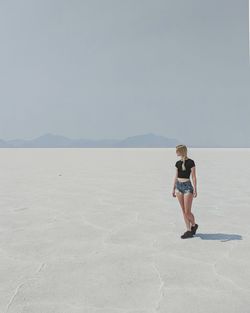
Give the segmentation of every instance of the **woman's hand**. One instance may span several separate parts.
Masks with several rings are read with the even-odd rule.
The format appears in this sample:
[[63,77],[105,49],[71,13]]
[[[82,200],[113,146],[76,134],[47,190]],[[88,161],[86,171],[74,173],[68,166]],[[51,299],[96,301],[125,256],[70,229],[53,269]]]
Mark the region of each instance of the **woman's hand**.
[[194,189],[193,196],[194,197],[196,198],[197,196],[197,191],[195,190]]
[[175,190],[175,188],[173,188],[172,192],[172,196],[175,197],[176,197]]

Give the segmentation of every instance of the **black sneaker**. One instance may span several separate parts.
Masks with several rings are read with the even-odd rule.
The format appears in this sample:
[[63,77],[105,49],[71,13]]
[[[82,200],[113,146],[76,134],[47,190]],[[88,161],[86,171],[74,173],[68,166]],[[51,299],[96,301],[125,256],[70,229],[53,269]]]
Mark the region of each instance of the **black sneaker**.
[[193,235],[195,235],[198,228],[198,224],[193,225],[195,226],[191,226],[191,231]]
[[187,231],[180,237],[183,239],[189,238],[193,237],[193,235],[192,231]]

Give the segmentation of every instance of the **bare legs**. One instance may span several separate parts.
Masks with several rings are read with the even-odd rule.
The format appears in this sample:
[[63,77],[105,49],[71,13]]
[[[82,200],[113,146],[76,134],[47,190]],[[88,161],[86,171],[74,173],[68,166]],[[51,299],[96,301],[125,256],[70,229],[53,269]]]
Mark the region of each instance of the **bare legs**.
[[191,225],[195,225],[195,218],[192,212],[191,211],[193,196],[193,194],[191,193],[187,193],[183,194],[179,192],[176,192],[176,196],[177,196],[179,202],[182,209],[184,220],[186,224],[187,230],[191,230]]

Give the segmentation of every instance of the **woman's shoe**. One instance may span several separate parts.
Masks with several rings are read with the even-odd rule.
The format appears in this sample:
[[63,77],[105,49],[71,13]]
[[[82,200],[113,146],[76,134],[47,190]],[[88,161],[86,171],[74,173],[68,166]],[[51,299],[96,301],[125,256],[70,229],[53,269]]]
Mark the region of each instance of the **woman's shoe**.
[[185,232],[181,237],[183,239],[189,238],[193,237],[193,235],[192,231],[189,231],[189,230]]
[[195,235],[198,228],[198,224],[193,225],[195,226],[191,226],[191,231],[193,235]]

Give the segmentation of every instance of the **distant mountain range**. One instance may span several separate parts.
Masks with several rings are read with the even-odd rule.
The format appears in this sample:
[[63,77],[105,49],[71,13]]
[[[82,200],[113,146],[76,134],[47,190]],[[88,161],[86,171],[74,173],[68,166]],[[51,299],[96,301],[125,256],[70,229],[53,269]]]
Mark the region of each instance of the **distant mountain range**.
[[98,140],[84,139],[70,139],[66,137],[49,133],[43,135],[33,139],[29,140],[18,139],[10,140],[0,140],[0,148],[155,148],[174,147],[180,143],[177,139],[169,138],[151,133],[129,137],[121,140],[109,139]]

